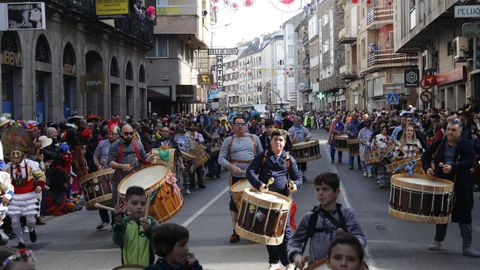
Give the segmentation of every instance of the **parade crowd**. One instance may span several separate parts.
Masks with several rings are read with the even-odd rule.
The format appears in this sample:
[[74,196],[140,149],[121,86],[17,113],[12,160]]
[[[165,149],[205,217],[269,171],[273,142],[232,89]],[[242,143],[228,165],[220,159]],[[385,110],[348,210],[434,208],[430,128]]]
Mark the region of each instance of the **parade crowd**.
[[[456,197],[451,220],[458,224],[463,242],[462,254],[469,257],[480,257],[480,253],[472,248],[472,223],[473,191],[480,189],[480,142],[479,137],[480,123],[479,106],[471,97],[468,104],[459,111],[433,109],[419,110],[411,106],[405,110],[363,112],[359,111],[345,112],[331,110],[327,112],[283,110],[274,113],[250,111],[242,113],[225,113],[220,111],[200,112],[192,114],[178,113],[160,116],[153,113],[150,118],[134,121],[130,118],[122,119],[116,114],[106,121],[93,114],[84,116],[75,115],[60,123],[38,123],[34,121],[13,120],[6,114],[0,115],[0,134],[2,143],[0,185],[2,196],[0,211],[3,221],[0,239],[3,246],[10,240],[15,241],[18,251],[0,250],[1,269],[11,269],[17,263],[28,265],[25,269],[33,265],[32,253],[26,249],[25,236],[33,243],[38,239],[34,226],[45,224],[43,216],[59,216],[83,209],[88,191],[80,183],[90,174],[109,169],[115,170],[109,181],[112,197],[110,203],[114,210],[99,209],[99,223],[92,225],[92,229],[112,231],[114,243],[121,247],[123,265],[133,264],[152,269],[203,269],[188,248],[189,232],[185,227],[171,223],[163,223],[145,214],[149,195],[141,184],[129,186],[122,198],[117,195],[120,181],[148,164],[162,163],[169,167],[172,174],[172,185],[178,185],[179,191],[188,201],[188,194],[207,188],[205,178],[217,179],[223,170],[229,171],[231,187],[245,179],[260,192],[275,192],[289,199],[305,181],[313,181],[318,205],[296,224],[293,206],[280,245],[266,245],[268,254],[268,269],[302,269],[307,262],[314,262],[326,258],[330,269],[341,269],[342,264],[352,265],[352,269],[367,269],[363,259],[363,249],[368,243],[352,211],[336,203],[341,181],[336,174],[325,172],[312,179],[306,179],[307,162],[299,162],[292,152],[299,143],[313,141],[311,129],[324,129],[328,134],[331,162],[348,162],[350,169],[359,168],[367,178],[375,177],[379,188],[390,188],[392,175],[401,172],[417,172],[454,181]],[[232,195],[229,206],[233,231],[229,238],[230,243],[237,243],[242,237],[235,228],[240,223],[239,206]],[[429,250],[441,250],[446,233],[447,224],[437,224],[434,238],[428,246]],[[309,260],[302,256],[309,241]],[[343,151],[348,158],[343,160]]]

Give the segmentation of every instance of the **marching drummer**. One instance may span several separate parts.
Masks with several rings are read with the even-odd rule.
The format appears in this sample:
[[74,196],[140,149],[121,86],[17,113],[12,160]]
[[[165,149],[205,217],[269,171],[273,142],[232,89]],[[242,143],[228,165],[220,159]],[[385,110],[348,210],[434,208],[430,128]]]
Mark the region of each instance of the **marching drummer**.
[[[93,157],[93,161],[98,171],[108,167],[108,155],[110,147],[114,142],[118,140],[118,136],[120,132],[119,126],[113,126],[110,131],[108,126],[105,126],[104,128],[106,132],[106,136],[107,138],[99,142],[98,146],[95,150]],[[99,209],[100,219],[101,217],[101,222],[96,228],[97,230],[101,230],[110,223],[110,219],[109,215],[108,210],[103,209]],[[112,224],[113,222],[113,216],[112,218]]]
[[[270,119],[265,119],[265,121],[264,125],[266,130],[259,138],[261,142],[263,149],[266,150],[271,148],[271,135],[272,133],[275,129],[275,124],[274,120]],[[292,146],[292,143],[290,139],[290,136],[287,135],[286,144],[284,150],[289,152]]]
[[133,170],[139,168],[142,164],[144,165],[149,164],[154,157],[154,155],[147,155],[144,150],[143,145],[138,141],[133,141],[133,137],[134,133],[133,128],[128,124],[124,124],[121,129],[121,139],[112,143],[109,149],[108,160],[109,166],[115,170],[112,180],[112,204],[117,205],[117,187],[120,181]]
[[[371,149],[385,150],[387,149],[390,137],[388,136],[389,128],[387,124],[382,122],[382,123],[374,128],[374,133],[371,138]],[[386,170],[386,166],[382,163],[377,166],[377,183],[380,189],[384,188],[388,185],[390,181],[390,177]]]
[[[255,135],[247,133],[247,126],[246,119],[241,115],[233,118],[234,135],[225,139],[222,144],[218,160],[218,162],[222,167],[227,169],[231,173],[230,184],[231,186],[245,177],[245,170],[259,152],[263,151],[259,138]],[[236,233],[234,229],[237,222],[238,210],[231,195],[229,205],[229,206],[233,232],[229,239],[230,243],[235,243],[240,241],[240,237]]]
[[[347,123],[345,128],[350,139],[357,139],[360,128],[360,121],[359,121],[356,113],[352,113],[351,116],[351,120]],[[353,170],[354,168],[354,162],[355,156],[353,156],[351,152],[349,155],[349,169]],[[357,157],[358,165],[359,169],[361,169],[361,167],[360,156]]]
[[[302,122],[300,116],[299,118],[298,116],[294,118],[293,125],[288,131],[292,139],[292,143],[294,144],[306,141],[309,141],[311,138],[311,134],[309,130],[301,125]],[[300,163],[299,161],[298,166],[299,168],[302,172],[302,177],[303,181],[307,181],[307,180],[304,173],[306,171],[307,167],[307,163],[305,162]]]
[[[340,115],[336,115],[334,119],[330,125],[329,136],[328,142],[330,145],[330,151],[331,163],[334,163],[335,154],[336,150],[335,147],[334,136],[344,131],[344,126],[341,120],[341,119]],[[343,153],[342,151],[338,151],[338,163],[342,165],[342,157]]]
[[396,146],[394,156],[397,159],[403,159],[408,158],[419,155],[423,152],[423,148],[419,140],[416,136],[413,124],[407,124],[403,133],[400,139],[396,142]]
[[[295,159],[288,154],[284,149],[286,143],[287,131],[278,129],[271,133],[271,150],[266,150],[258,153],[248,167],[246,174],[250,184],[261,192],[265,192],[270,190],[286,196],[297,191],[298,187],[302,184],[302,175],[297,166]],[[287,253],[287,243],[290,237],[291,233],[289,222],[287,222],[283,241],[280,245],[276,246],[267,245],[267,249],[269,256],[269,269],[280,269],[279,261],[289,269],[294,269],[294,264],[289,265]],[[267,185],[272,177],[274,183]],[[292,178],[289,182],[288,177]]]
[[[469,141],[461,138],[462,129],[463,125],[461,120],[455,118],[448,121],[445,139],[434,142],[428,150],[423,153],[422,160],[422,165],[427,174],[454,181],[454,186],[455,200],[452,215],[452,222],[458,223],[463,243],[463,256],[479,258],[480,253],[472,247],[472,216],[471,212],[473,207],[473,188],[470,170],[472,168],[474,160],[474,151]],[[447,231],[447,224],[436,224],[435,237],[428,246],[428,250],[441,250]]]

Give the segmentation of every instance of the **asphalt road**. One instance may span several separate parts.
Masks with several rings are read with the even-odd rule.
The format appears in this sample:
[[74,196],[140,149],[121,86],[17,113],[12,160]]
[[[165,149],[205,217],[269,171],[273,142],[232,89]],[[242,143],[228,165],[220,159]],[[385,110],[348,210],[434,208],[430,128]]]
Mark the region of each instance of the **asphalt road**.
[[[461,238],[456,224],[450,225],[445,243],[446,250],[439,252],[428,251],[426,247],[433,237],[435,226],[403,221],[388,216],[388,205],[389,189],[379,190],[374,179],[364,178],[360,170],[348,170],[348,156],[343,157],[344,164],[331,164],[328,153],[328,147],[325,143],[326,133],[315,131],[314,136],[321,139],[322,158],[309,163],[306,175],[310,181],[304,184],[295,196],[298,207],[297,220],[315,205],[312,180],[319,173],[329,171],[338,173],[342,182],[342,192],[340,202],[353,209],[368,239],[367,253],[370,269],[479,269],[480,259],[472,259],[461,256]],[[206,189],[193,191],[191,195],[185,196],[185,203],[179,214],[174,217],[172,221],[186,226],[190,231],[189,247],[206,269],[228,269],[243,270],[266,269],[268,256],[264,246],[244,240],[232,245],[228,241],[231,230],[228,208],[228,175],[224,172],[220,179],[208,180]],[[26,246],[33,248],[37,258],[37,268],[54,270],[59,269],[111,269],[120,264],[120,250],[112,242],[109,230],[99,231],[94,230],[100,219],[97,212],[82,210],[60,217],[49,219],[46,226],[37,226],[38,242]],[[474,211],[474,247],[480,250],[480,214],[477,207]],[[8,245],[15,246],[14,239]],[[479,202],[477,192],[475,202]]]

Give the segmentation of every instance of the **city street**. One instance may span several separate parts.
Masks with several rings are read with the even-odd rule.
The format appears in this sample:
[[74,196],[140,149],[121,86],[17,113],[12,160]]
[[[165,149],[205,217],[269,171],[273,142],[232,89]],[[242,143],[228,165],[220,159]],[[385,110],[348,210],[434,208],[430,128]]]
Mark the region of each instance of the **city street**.
[[[477,269],[480,264],[479,260],[467,258],[461,255],[461,239],[457,225],[449,226],[445,244],[446,250],[441,252],[431,252],[426,249],[434,234],[434,226],[402,221],[389,216],[387,202],[389,195],[389,189],[379,190],[375,180],[363,177],[361,171],[356,168],[352,171],[348,169],[348,155],[344,155],[342,164],[331,164],[326,143],[326,131],[313,131],[314,136],[321,141],[322,158],[309,163],[306,175],[309,181],[303,185],[295,196],[298,207],[296,218],[298,223],[304,212],[312,209],[315,203],[312,183],[315,175],[328,171],[339,173],[342,184],[341,202],[344,206],[352,207],[368,239],[367,253],[370,269]],[[267,268],[267,253],[264,246],[243,240],[232,245],[228,241],[231,229],[227,204],[229,199],[227,190],[228,176],[225,171],[221,178],[207,181],[207,188],[203,190],[194,190],[191,195],[185,196],[185,206],[172,221],[186,226],[190,231],[189,247],[202,264],[205,269],[221,269],[250,270]],[[38,226],[38,242],[34,244],[27,243],[27,247],[33,247],[37,260],[37,268],[54,270],[59,269],[110,269],[120,265],[120,250],[112,243],[111,234],[108,230],[96,232],[95,228],[100,219],[97,212],[83,210],[63,216],[49,219],[46,226]],[[480,250],[480,211],[477,207],[474,211],[474,247]],[[478,206],[480,194],[475,193],[475,202]],[[16,244],[12,239],[9,246]]]

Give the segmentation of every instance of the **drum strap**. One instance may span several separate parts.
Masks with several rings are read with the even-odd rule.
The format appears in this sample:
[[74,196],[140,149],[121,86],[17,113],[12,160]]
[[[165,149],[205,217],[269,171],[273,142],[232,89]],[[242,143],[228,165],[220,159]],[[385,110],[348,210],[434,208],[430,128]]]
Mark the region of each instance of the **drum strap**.
[[[287,177],[287,181],[288,179],[288,175],[291,165],[291,161],[290,156],[287,152],[287,155],[285,161],[285,169]],[[267,162],[268,157],[267,152],[268,154],[268,150],[265,150],[264,153],[262,160],[262,164],[261,169],[265,168],[266,160]]]
[[[145,165],[148,164],[150,164],[151,163],[147,161],[142,158],[139,151],[137,144],[132,140],[134,150],[137,157],[140,162]],[[119,152],[116,158],[116,162],[119,162],[120,160],[123,156],[124,151],[123,149],[123,145],[121,142]]]
[[[234,135],[232,135],[228,148],[228,154],[227,156],[230,162],[231,156],[231,152],[233,144],[233,141],[236,136]],[[253,149],[254,157],[257,153],[256,152],[257,148],[256,143],[254,139],[253,135],[250,134],[249,136],[251,140]],[[248,161],[249,164],[252,161]],[[240,161],[239,163],[241,163]]]

